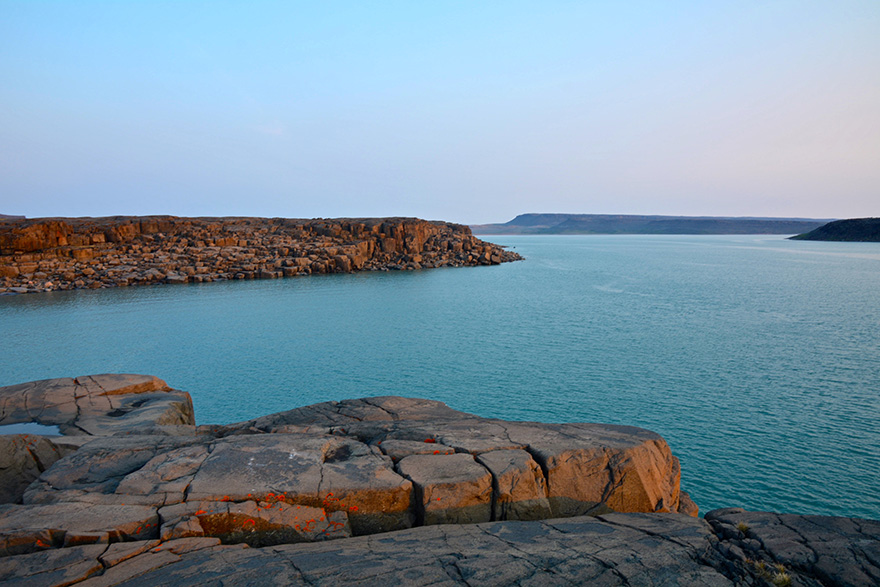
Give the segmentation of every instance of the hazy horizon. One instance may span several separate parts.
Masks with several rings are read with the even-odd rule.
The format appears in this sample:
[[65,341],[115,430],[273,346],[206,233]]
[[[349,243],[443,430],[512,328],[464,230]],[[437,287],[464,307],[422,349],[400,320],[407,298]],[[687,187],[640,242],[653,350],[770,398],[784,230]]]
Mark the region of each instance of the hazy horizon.
[[838,2],[592,3],[548,2],[465,3],[343,2],[323,6],[281,2],[75,3],[6,0],[0,12],[0,180],[0,213],[33,217],[167,214],[181,216],[357,217],[410,216],[472,224],[503,223],[522,213],[753,217],[829,219],[880,216],[880,3],[867,0]]

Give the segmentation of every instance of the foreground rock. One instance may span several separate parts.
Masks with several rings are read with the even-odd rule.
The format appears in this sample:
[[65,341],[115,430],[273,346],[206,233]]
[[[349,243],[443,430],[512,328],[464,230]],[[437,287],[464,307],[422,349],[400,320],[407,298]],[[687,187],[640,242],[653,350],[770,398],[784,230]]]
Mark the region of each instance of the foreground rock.
[[519,255],[475,238],[467,226],[408,218],[369,219],[187,218],[155,216],[137,217],[25,219],[0,218],[0,291],[17,293],[144,284],[201,282],[234,279],[261,279],[368,270],[398,270],[471,265],[491,265],[521,259]]
[[[0,584],[64,585],[317,584],[490,584],[873,585],[880,581],[880,521],[719,510],[697,520],[696,507],[679,487],[679,464],[662,438],[643,429],[595,424],[546,424],[493,420],[458,412],[436,401],[383,397],[318,404],[227,426],[194,426],[189,396],[148,375],[101,375],[27,383],[0,389],[0,424],[31,422],[59,427],[60,436],[17,435],[4,437],[21,449],[2,472],[15,488],[0,507]],[[33,463],[24,462],[21,452],[33,453]]]
[[[79,546],[0,559],[0,582],[52,585],[80,584],[84,586],[141,585],[187,586],[196,584],[239,585],[556,585],[798,585],[807,586],[838,585],[873,586],[880,581],[878,550],[880,543],[880,522],[811,516],[785,516],[784,526],[776,514],[739,511],[709,516],[712,522],[675,514],[618,514],[537,521],[426,526],[387,534],[319,543],[277,545],[250,549],[245,545],[224,545],[216,538],[190,538]],[[746,539],[731,523],[748,519],[754,538]],[[752,541],[742,550],[744,539]]]
[[[27,447],[42,443],[49,458],[27,449],[39,461],[5,471],[17,491],[6,497],[10,504],[0,514],[0,533],[7,540],[6,554],[40,550],[41,545],[62,546],[82,543],[87,533],[97,542],[215,536],[225,541],[262,545],[380,533],[424,525],[536,519],[615,511],[684,512],[695,515],[697,510],[680,488],[680,466],[661,437],[642,429],[594,424],[544,424],[493,420],[458,412],[438,402],[388,396],[319,404],[227,426],[195,426],[188,393],[173,390],[156,377],[133,375],[100,375],[33,382],[0,389],[2,424],[30,421],[57,427],[69,436],[6,436]],[[87,506],[100,513],[100,527],[84,527],[77,515]],[[131,516],[134,511],[139,521],[132,532]],[[24,519],[43,520],[23,525]]]

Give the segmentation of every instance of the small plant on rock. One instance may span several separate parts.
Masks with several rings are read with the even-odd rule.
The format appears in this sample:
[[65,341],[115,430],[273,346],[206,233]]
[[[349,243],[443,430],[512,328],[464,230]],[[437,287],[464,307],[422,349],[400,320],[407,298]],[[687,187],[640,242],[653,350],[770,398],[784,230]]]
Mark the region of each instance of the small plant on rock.
[[786,572],[783,571],[774,573],[771,580],[772,584],[776,587],[790,587],[792,582],[790,575]]
[[743,522],[739,522],[736,526],[736,529],[744,535],[747,535],[750,529],[750,528],[747,524]]

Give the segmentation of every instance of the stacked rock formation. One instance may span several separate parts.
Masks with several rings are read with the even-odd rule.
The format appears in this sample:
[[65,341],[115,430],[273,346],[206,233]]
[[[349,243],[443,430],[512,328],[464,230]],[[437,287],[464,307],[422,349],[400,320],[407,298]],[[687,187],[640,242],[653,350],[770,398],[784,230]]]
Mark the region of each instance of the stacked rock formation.
[[323,403],[227,426],[195,426],[190,397],[152,376],[99,375],[28,383],[0,389],[0,426],[30,423],[56,427],[63,435],[5,435],[0,483],[8,491],[0,508],[0,584],[69,585],[324,584],[532,584],[869,585],[880,579],[880,522],[722,510],[697,520],[696,507],[679,487],[679,464],[662,438],[643,429],[595,424],[546,424],[493,420],[458,412],[436,401],[386,397]]
[[0,291],[19,293],[84,288],[96,288],[158,283],[181,283],[236,279],[265,279],[313,274],[373,270],[407,270],[448,266],[489,265],[521,259],[517,254],[475,238],[467,226],[407,218],[369,219],[194,218],[156,217],[131,217],[35,219],[0,219]]

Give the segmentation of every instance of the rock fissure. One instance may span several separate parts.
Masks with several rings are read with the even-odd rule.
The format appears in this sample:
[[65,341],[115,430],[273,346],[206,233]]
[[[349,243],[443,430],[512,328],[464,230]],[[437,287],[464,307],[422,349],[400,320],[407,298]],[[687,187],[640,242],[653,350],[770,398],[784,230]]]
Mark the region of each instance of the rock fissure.
[[548,464],[545,458],[530,445],[525,445],[523,450],[529,453],[532,458],[538,465],[544,479],[545,493],[548,497],[551,491]]
[[366,404],[377,408],[386,413],[391,417],[392,421],[399,421],[400,419],[399,415],[387,409],[379,404],[372,402],[367,398],[364,398],[362,401]]

